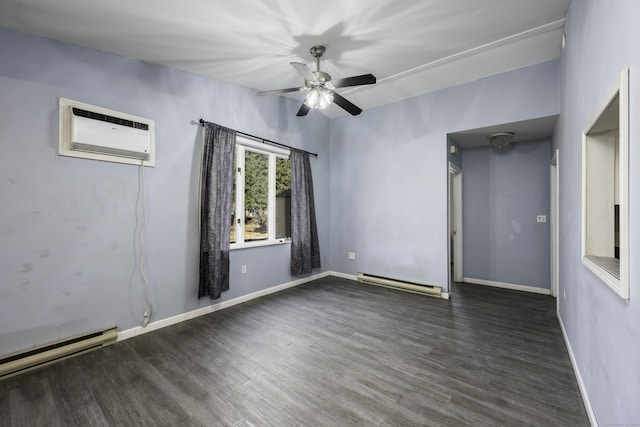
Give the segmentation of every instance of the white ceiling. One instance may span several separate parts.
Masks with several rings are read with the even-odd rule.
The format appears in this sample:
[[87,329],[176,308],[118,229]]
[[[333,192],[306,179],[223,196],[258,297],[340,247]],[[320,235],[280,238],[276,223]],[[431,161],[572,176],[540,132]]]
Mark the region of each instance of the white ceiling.
[[[327,0],[320,2],[294,0],[108,0],[1,0],[0,5],[0,26],[48,37],[247,86],[257,91],[302,86],[304,80],[288,63],[294,61],[315,64],[308,48],[318,44],[326,45],[327,49],[320,68],[336,78],[371,73],[379,79],[377,85],[342,89],[337,91],[365,110],[447,87],[550,60],[559,56],[564,19],[569,0]],[[330,118],[345,114],[339,107],[333,105],[323,112]],[[295,93],[288,96],[303,100],[303,94]]]

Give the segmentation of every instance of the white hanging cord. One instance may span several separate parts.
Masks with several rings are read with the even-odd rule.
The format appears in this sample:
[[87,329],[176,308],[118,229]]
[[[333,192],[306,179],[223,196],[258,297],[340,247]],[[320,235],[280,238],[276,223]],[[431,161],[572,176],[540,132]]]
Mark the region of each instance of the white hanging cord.
[[144,171],[144,165],[141,160],[139,171],[139,179],[142,195],[142,209],[141,218],[138,231],[140,246],[140,272],[143,279],[145,297],[148,307],[144,314],[142,326],[146,327],[150,319],[153,309],[149,293],[149,286],[148,279],[145,272],[145,244],[143,231],[146,221],[147,210],[146,185]]

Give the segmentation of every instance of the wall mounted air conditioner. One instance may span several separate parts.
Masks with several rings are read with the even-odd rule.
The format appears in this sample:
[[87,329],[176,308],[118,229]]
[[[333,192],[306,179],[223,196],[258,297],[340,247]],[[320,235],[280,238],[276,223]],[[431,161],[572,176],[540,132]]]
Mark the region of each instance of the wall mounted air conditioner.
[[154,120],[147,119],[63,98],[60,98],[59,109],[60,126],[59,155],[110,161],[115,162],[148,166],[155,166]]

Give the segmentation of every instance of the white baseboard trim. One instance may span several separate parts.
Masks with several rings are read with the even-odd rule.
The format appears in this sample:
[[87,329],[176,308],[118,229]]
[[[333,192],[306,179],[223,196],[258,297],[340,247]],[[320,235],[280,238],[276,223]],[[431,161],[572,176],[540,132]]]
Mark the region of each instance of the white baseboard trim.
[[350,280],[357,281],[357,277],[358,276],[349,274],[332,271],[331,274],[332,276],[336,277]]
[[560,314],[558,312],[558,319],[571,362],[578,384],[579,388],[591,426],[598,427],[597,420],[589,399],[586,387],[585,385],[575,358],[567,333]]
[[500,282],[492,281],[481,279],[463,277],[463,282],[468,283],[507,289],[515,290],[546,295],[551,295],[550,289],[548,289],[530,286],[515,284]]
[[225,301],[200,308],[191,311],[155,321],[150,323],[145,327],[140,326],[119,332],[117,341],[121,341],[175,324],[214,312],[264,296],[307,283],[311,281],[332,275],[332,271],[328,271],[317,274],[265,289]]

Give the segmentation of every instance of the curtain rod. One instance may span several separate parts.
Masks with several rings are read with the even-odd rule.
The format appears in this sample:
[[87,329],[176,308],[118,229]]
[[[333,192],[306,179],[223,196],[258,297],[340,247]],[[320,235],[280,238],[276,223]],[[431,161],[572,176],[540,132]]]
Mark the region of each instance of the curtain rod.
[[[255,139],[262,142],[262,143],[275,145],[283,147],[290,149],[298,149],[293,147],[273,141],[262,138],[246,133],[240,131],[236,131],[236,133],[241,135]],[[215,124],[215,123],[207,121],[201,118],[199,121],[203,127],[207,124]],[[305,152],[314,157],[318,157],[318,153],[314,153],[304,150],[299,150]]]

